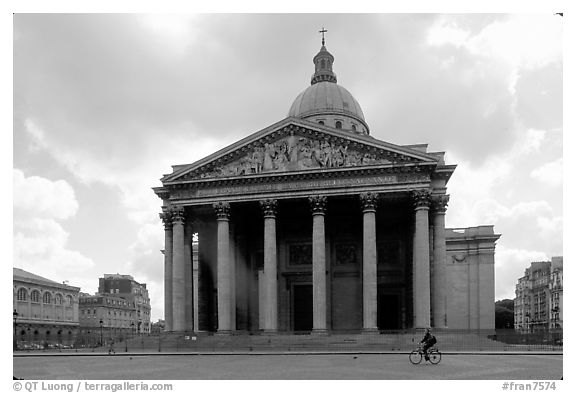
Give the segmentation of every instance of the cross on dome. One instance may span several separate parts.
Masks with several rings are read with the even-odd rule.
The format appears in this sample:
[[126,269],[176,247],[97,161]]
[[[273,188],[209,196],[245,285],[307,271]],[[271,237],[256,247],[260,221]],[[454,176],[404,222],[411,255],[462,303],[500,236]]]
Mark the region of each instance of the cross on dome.
[[322,29],[318,32],[322,34],[322,46],[326,45],[325,44],[325,37],[324,35],[327,31],[323,26]]

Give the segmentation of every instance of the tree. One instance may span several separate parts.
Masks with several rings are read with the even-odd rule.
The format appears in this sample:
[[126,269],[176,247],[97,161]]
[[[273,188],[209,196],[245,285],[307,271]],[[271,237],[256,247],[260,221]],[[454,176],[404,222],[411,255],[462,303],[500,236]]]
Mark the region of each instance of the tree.
[[510,299],[504,299],[496,302],[495,305],[495,328],[498,329],[514,328],[514,301]]

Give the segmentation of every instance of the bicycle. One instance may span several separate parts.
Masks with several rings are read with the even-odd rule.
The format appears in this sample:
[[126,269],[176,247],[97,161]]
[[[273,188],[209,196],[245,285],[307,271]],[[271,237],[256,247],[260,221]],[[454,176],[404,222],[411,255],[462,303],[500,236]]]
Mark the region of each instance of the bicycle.
[[[417,349],[413,350],[409,355],[409,359],[412,364],[420,364],[424,355],[423,347],[420,344]],[[428,361],[433,364],[438,364],[441,360],[441,353],[436,346],[434,346],[428,349]]]

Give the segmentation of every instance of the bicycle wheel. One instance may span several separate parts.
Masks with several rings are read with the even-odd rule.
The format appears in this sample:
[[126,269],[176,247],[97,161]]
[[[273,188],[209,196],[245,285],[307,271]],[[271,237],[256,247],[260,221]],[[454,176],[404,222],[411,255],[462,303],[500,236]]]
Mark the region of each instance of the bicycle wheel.
[[441,360],[441,354],[438,350],[434,350],[430,352],[429,353],[429,359],[430,363],[434,364],[438,364]]
[[416,350],[414,350],[410,353],[409,358],[410,362],[413,364],[419,364],[422,360],[422,353]]

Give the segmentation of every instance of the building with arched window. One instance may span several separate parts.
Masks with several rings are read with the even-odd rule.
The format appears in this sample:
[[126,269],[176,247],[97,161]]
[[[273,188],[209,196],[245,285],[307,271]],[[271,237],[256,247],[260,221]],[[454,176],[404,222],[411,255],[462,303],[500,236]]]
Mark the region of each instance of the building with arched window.
[[38,347],[57,344],[68,345],[73,343],[77,334],[79,322],[78,307],[78,298],[80,288],[57,282],[37,275],[18,268],[13,268],[13,308],[15,312],[14,331],[19,347],[24,348],[31,345]]

